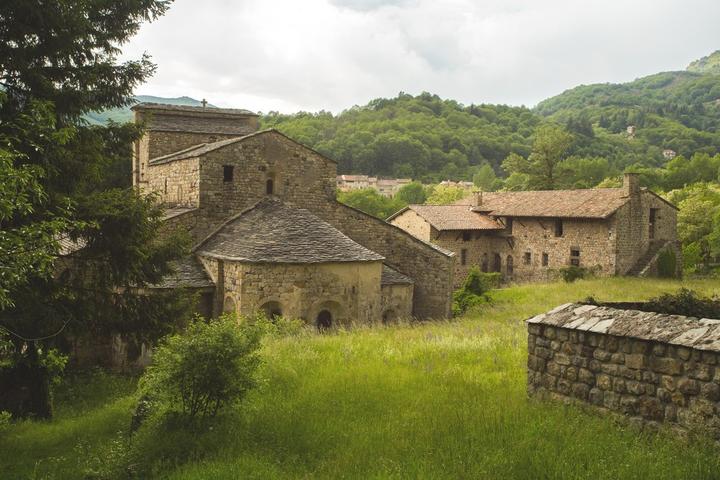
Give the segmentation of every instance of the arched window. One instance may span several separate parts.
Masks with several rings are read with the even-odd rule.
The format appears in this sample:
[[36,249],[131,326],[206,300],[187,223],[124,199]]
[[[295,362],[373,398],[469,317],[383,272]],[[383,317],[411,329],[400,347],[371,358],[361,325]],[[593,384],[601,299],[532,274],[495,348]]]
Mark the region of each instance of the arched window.
[[487,273],[489,270],[489,261],[488,254],[483,252],[481,264],[481,268],[482,272]]
[[513,257],[509,254],[506,259],[506,271],[508,276],[512,276],[514,267],[513,262]]
[[268,195],[272,195],[274,192],[274,181],[272,178],[268,178],[266,181],[266,194]]
[[496,253],[494,254],[493,263],[493,272],[501,272],[501,258],[500,254]]
[[316,320],[316,325],[319,331],[324,331],[330,329],[332,326],[333,320],[331,312],[327,310],[321,310],[318,314]]

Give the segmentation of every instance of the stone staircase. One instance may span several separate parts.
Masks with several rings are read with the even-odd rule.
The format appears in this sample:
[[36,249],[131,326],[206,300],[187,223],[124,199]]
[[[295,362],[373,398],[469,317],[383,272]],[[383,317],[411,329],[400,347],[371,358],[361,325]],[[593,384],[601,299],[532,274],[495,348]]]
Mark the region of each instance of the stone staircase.
[[648,249],[637,261],[631,269],[627,271],[626,275],[631,276],[642,276],[647,268],[656,256],[669,242],[665,241],[652,241],[649,245]]

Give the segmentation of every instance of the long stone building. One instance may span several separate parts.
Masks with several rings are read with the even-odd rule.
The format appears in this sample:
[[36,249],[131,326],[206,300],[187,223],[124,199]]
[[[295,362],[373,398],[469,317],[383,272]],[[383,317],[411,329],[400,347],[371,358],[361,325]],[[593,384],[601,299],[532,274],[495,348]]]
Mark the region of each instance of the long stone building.
[[541,281],[550,279],[561,268],[573,265],[590,269],[599,275],[656,275],[661,251],[670,250],[675,256],[675,274],[679,274],[681,255],[677,234],[677,208],[661,197],[639,186],[638,175],[627,173],[622,188],[543,191],[475,193],[470,201],[465,200],[453,205],[411,205],[390,217],[388,221],[421,239],[456,253],[455,286],[459,286],[472,266],[477,266],[486,272],[500,272],[507,281]]
[[133,106],[136,121],[146,124],[146,134],[134,145],[133,184],[143,192],[156,195],[167,208],[166,229],[180,228],[190,233],[195,245],[191,256],[178,264],[176,272],[155,288],[192,288],[201,295],[200,312],[210,315],[231,311],[246,314],[262,309],[268,314],[301,318],[322,328],[354,322],[371,323],[402,317],[441,318],[449,316],[454,268],[454,255],[395,226],[335,201],[336,162],[274,130],[258,131],[258,116],[246,110],[147,104]]

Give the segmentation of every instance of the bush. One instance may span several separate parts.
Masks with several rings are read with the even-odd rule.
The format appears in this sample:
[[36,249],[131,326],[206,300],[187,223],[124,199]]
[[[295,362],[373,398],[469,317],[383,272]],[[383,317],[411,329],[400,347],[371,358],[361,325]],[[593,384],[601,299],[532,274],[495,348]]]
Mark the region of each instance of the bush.
[[154,353],[153,362],[141,379],[140,393],[150,399],[154,405],[161,404],[167,411],[178,411],[187,418],[214,416],[225,404],[242,399],[255,384],[254,373],[259,364],[258,350],[260,346],[260,329],[248,322],[239,323],[234,315],[224,315],[217,319],[206,321],[201,318],[195,319],[184,333],[166,337]]
[[560,269],[559,271],[562,278],[566,283],[572,283],[579,279],[583,279],[587,277],[589,272],[585,268],[577,266],[569,266]]
[[695,292],[686,288],[682,288],[675,294],[666,293],[654,298],[650,299],[643,308],[643,310],[675,315],[692,316],[702,318],[712,318],[716,319],[720,318],[720,298],[714,297],[710,298],[701,296]]
[[469,272],[461,288],[454,292],[452,310],[455,317],[463,314],[470,309],[488,301],[487,292],[492,289],[497,287],[501,281],[501,273],[482,273],[478,267],[472,267]]
[[669,249],[664,249],[666,250],[661,251],[658,257],[657,264],[658,272],[658,276],[662,278],[673,278],[677,276],[677,259],[675,254],[673,250]]
[[0,433],[1,433],[6,429],[8,428],[12,419],[12,414],[11,416],[10,412],[4,411],[0,411]]

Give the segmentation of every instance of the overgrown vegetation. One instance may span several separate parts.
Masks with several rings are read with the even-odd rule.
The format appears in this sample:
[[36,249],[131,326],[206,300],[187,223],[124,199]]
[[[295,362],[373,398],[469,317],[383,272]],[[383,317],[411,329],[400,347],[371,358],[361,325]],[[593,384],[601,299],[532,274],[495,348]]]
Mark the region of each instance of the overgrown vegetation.
[[489,300],[489,293],[491,289],[496,288],[500,285],[502,278],[501,274],[496,272],[490,273],[481,272],[480,267],[471,267],[460,289],[456,290],[453,294],[453,299],[452,310],[454,316],[459,316],[465,313],[469,310],[485,303]]
[[240,406],[229,406],[199,429],[188,429],[184,423],[147,421],[128,441],[128,432],[136,396],[135,379],[100,373],[71,377],[57,389],[57,415],[52,422],[22,420],[11,424],[0,436],[0,463],[3,478],[170,478],[174,479],[241,478],[472,478],[636,479],[716,478],[720,460],[715,442],[681,440],[671,432],[643,433],[598,414],[573,407],[527,400],[525,371],[527,330],[522,320],[560,304],[593,295],[606,301],[639,301],[677,290],[681,284],[705,296],[718,292],[717,282],[611,278],[513,287],[491,291],[492,301],[479,311],[452,321],[358,329],[323,335],[267,336],[263,342],[257,388],[250,392]]
[[190,420],[216,416],[220,409],[231,403],[241,400],[255,384],[254,374],[259,364],[258,350],[260,346],[261,329],[245,319],[239,319],[234,315],[227,314],[209,321],[198,317],[191,322],[186,331],[166,337],[154,351],[152,365],[148,367],[140,382],[140,390],[144,400],[162,411],[177,411]]
[[677,293],[664,293],[659,296],[650,299],[642,308],[643,310],[675,315],[680,315],[716,319],[720,318],[720,297],[716,296],[708,297],[702,295],[695,291],[685,288],[681,288]]

